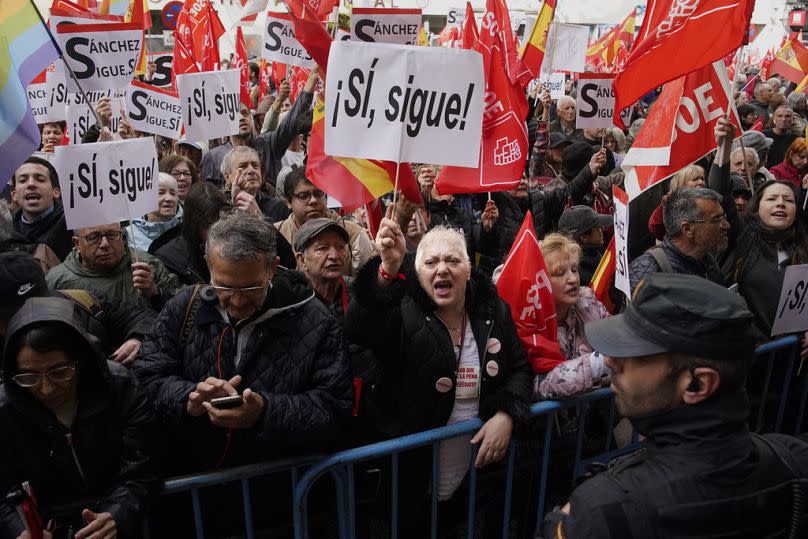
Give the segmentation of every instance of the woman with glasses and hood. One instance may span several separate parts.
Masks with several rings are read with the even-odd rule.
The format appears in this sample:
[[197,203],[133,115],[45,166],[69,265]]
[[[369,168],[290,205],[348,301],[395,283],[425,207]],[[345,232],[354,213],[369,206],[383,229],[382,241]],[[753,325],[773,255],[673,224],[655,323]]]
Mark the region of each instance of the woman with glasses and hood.
[[0,451],[0,532],[1,537],[30,537],[15,507],[6,502],[5,494],[27,481],[33,492],[44,527],[52,524],[43,537],[89,539],[140,537],[146,513],[146,500],[160,484],[153,473],[145,449],[145,429],[152,417],[151,406],[125,367],[106,360],[96,340],[83,332],[75,303],[61,298],[30,298],[10,321],[3,356],[4,385],[0,386],[0,429],[4,434]]

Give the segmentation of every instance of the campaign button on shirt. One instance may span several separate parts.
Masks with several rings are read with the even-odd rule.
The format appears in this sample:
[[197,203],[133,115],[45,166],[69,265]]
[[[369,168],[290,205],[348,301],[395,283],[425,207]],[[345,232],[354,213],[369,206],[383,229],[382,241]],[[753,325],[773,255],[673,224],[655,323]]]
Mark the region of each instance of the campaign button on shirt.
[[495,338],[491,338],[487,340],[486,348],[488,352],[494,354],[498,353],[501,349],[501,342]]
[[446,377],[442,377],[437,380],[435,386],[436,390],[441,393],[445,393],[449,392],[452,388],[452,382],[450,378]]
[[493,377],[497,376],[497,375],[499,371],[499,366],[497,362],[492,360],[486,363],[486,372],[489,376]]

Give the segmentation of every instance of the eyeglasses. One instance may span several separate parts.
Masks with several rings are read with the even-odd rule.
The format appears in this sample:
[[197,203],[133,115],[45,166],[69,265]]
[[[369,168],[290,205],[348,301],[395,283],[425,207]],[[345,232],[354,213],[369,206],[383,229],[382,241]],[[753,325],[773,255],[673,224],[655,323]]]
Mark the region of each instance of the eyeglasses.
[[121,239],[123,232],[120,230],[103,233],[93,233],[83,236],[83,239],[90,245],[99,244],[102,238],[106,238],[109,243],[117,242]]
[[319,190],[312,191],[308,191],[292,194],[296,199],[302,203],[307,203],[312,196],[317,200],[323,200],[326,195],[323,191]]
[[76,375],[77,365],[73,364],[58,367],[51,369],[45,373],[21,373],[11,377],[18,385],[24,388],[33,388],[40,385],[43,375],[47,377],[53,383],[62,383],[70,380]]
[[220,286],[211,284],[211,288],[215,290],[217,294],[224,298],[232,297],[236,293],[240,293],[246,296],[255,296],[260,291],[266,289],[269,285],[269,283],[263,285],[237,288]]
[[715,224],[719,224],[726,221],[726,214],[724,213],[714,217],[710,219],[704,219],[692,220],[688,222],[695,223],[702,223]]
[[187,178],[191,178],[192,176],[191,172],[189,171],[185,171],[173,170],[172,172],[171,170],[171,175],[176,179],[183,177]]

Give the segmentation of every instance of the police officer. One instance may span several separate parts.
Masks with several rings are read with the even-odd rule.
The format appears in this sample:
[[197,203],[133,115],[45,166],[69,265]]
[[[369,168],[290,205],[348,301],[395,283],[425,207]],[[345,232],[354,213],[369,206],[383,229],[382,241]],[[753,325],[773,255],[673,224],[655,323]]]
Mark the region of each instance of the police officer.
[[612,462],[605,471],[590,478],[573,491],[569,504],[548,514],[537,533],[545,538],[760,537],[805,537],[808,532],[808,501],[808,444],[786,435],[757,436],[748,431],[749,403],[744,386],[745,377],[754,359],[754,343],[750,334],[752,315],[741,297],[710,281],[691,275],[655,273],[640,282],[625,313],[586,325],[585,331],[590,344],[606,357],[619,412],[628,418],[637,432],[646,438],[646,448]]

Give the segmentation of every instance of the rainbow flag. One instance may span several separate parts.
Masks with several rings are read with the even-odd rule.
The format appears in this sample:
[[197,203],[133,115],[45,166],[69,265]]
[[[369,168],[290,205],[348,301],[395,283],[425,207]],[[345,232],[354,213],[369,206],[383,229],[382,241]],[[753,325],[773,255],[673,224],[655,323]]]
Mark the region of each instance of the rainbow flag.
[[27,97],[26,88],[31,81],[59,56],[45,26],[31,0],[2,0],[0,7],[0,156],[0,189],[4,188],[17,167],[35,151],[41,140]]

